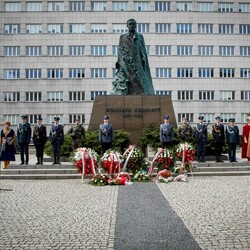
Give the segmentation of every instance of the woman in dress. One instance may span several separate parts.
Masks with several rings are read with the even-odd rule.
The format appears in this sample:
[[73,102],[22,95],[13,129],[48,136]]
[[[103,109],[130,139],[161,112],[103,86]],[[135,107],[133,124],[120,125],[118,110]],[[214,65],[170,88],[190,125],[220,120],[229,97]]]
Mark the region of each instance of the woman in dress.
[[247,124],[243,126],[242,135],[242,147],[241,158],[247,158],[247,161],[250,162],[250,116],[248,116],[247,119]]
[[1,146],[0,155],[0,161],[3,161],[4,163],[4,169],[7,169],[10,163],[10,161],[15,161],[15,148],[14,143],[16,139],[16,136],[14,130],[10,128],[10,124],[11,125],[9,121],[5,121],[3,124],[4,127],[1,132],[0,142]]

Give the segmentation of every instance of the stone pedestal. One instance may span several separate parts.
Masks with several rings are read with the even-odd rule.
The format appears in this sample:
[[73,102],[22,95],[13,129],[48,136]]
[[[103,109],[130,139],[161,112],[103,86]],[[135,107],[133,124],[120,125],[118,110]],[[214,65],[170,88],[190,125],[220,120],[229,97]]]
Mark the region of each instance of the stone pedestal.
[[103,123],[102,117],[107,114],[110,118],[109,122],[113,125],[114,130],[118,129],[126,131],[130,133],[129,139],[131,144],[138,144],[139,138],[143,133],[143,129],[147,128],[151,124],[157,127],[163,122],[163,118],[166,114],[170,116],[170,122],[173,123],[174,127],[177,127],[175,116],[172,103],[170,96],[144,95],[127,95],[121,96],[113,95],[115,96],[109,95],[111,96],[97,96],[94,103],[93,107],[89,126],[89,130],[99,130],[99,125]]

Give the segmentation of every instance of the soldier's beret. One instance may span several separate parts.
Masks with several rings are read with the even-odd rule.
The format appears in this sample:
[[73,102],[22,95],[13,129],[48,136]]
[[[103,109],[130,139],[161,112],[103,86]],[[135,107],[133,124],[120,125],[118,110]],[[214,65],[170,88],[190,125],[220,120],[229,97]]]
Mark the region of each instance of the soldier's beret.
[[23,119],[27,119],[29,117],[26,115],[21,115],[22,120]]
[[229,122],[235,122],[235,118],[231,118],[230,117]]
[[105,115],[104,117],[103,115],[103,120],[108,120],[109,118],[109,116]]
[[203,116],[199,116],[198,119],[199,120],[204,120],[204,117]]
[[59,121],[60,119],[60,117],[54,117],[55,122],[56,121]]
[[221,118],[222,117],[219,116],[215,117],[215,120],[221,120]]
[[164,115],[164,120],[169,120],[170,117],[167,115],[165,117]]

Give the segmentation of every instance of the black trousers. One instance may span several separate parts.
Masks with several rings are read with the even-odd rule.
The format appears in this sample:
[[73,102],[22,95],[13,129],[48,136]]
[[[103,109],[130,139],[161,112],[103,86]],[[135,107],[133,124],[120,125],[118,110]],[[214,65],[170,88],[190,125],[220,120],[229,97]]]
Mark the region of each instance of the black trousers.
[[60,140],[55,140],[53,144],[52,145],[53,149],[54,163],[59,163],[60,161],[60,150],[61,144]]
[[112,146],[112,142],[101,142],[102,152],[104,154],[106,150],[110,149]]
[[36,156],[40,158],[43,158],[44,152],[44,144],[37,144],[35,145],[36,151]]
[[20,151],[20,153],[21,163],[24,164],[24,153],[25,155],[25,163],[28,164],[29,160],[29,143],[19,143]]
[[204,161],[205,153],[206,145],[206,141],[200,140],[198,141],[196,141],[197,155],[198,159],[200,159],[200,156]]
[[225,143],[221,142],[215,142],[215,155],[217,160],[220,159],[222,152],[223,144]]
[[236,148],[237,144],[235,143],[228,143],[228,151],[229,161],[231,162],[235,162],[236,160]]

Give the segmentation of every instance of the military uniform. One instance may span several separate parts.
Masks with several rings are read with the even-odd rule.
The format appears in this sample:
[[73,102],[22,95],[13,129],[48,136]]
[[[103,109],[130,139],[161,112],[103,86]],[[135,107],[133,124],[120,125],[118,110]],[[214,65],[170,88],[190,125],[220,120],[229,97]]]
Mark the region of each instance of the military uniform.
[[[36,150],[37,161],[36,165],[41,164],[41,165],[43,164],[44,148],[47,138],[46,127],[43,125],[39,123],[35,125],[33,132],[33,142],[35,146]],[[41,121],[43,119],[41,118],[37,119]]]
[[162,144],[162,148],[167,147],[167,148],[172,146],[173,139],[174,133],[173,124],[169,123],[169,116],[164,116],[164,119],[165,123],[160,125],[160,140]]
[[207,125],[203,124],[204,117],[203,116],[199,116],[198,119],[201,121],[195,126],[194,133],[194,138],[196,143],[197,157],[198,162],[205,162],[205,152],[207,140]]
[[185,123],[183,123],[180,127],[179,125],[177,132],[181,141],[186,142],[192,142],[193,138],[193,128],[189,125],[191,124]]
[[72,146],[73,150],[77,150],[75,149],[80,148],[83,146],[83,142],[85,135],[85,131],[84,127],[80,124],[77,125],[72,127],[71,127],[68,132],[72,139]]
[[[20,155],[21,161],[20,165],[23,165],[25,160],[25,163],[28,164],[29,160],[29,145],[31,137],[31,127],[29,123],[27,121],[27,115],[22,115],[21,117],[23,120],[23,122],[18,125],[17,130],[17,141],[19,145],[20,149]],[[24,153],[26,157],[25,157],[26,159],[24,160]]]
[[[63,145],[64,139],[64,135],[63,126],[60,124],[53,124],[50,131],[49,136],[50,140],[52,144],[53,150],[54,161],[52,164],[52,165],[56,164],[60,164],[60,150],[62,143]],[[59,117],[55,117],[54,120],[59,121],[60,119]]]
[[226,137],[226,141],[228,145],[228,151],[229,161],[232,162],[236,162],[236,150],[237,144],[239,144],[239,127],[234,125],[235,120],[236,119],[232,118],[230,120],[229,118],[230,126],[229,124],[226,128],[226,133],[225,131]]
[[223,160],[221,158],[223,145],[224,145],[225,138],[224,125],[220,123],[221,118],[219,116],[214,119],[218,120],[219,121],[212,126],[212,131],[213,139],[215,143],[215,150],[216,162],[223,162]]
[[[104,152],[112,147],[112,143],[114,139],[114,133],[112,124],[110,124],[107,122],[109,119],[108,115],[103,117],[104,121],[104,124],[100,124],[99,129],[99,141],[101,144],[103,153],[106,153]],[[106,119],[106,123],[105,121]]]

